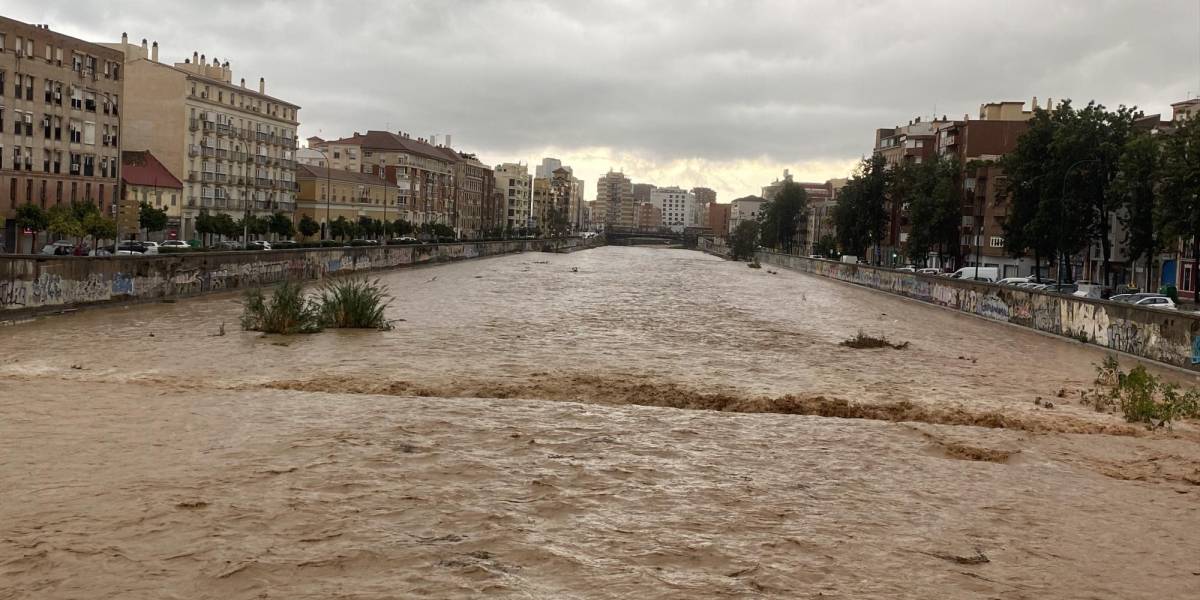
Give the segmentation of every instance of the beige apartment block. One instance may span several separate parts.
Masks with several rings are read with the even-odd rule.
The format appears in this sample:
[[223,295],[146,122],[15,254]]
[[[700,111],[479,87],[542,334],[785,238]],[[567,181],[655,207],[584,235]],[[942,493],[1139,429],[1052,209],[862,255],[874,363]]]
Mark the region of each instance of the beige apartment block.
[[407,211],[402,210],[402,190],[395,184],[377,175],[306,165],[299,165],[296,172],[298,184],[296,222],[306,215],[319,223],[322,229],[315,237],[322,240],[328,237],[327,225],[341,217],[353,222],[359,222],[363,218],[388,222],[393,222],[399,219],[409,220]]
[[633,229],[637,226],[636,219],[634,188],[632,182],[619,171],[610,171],[598,180],[596,201],[595,206],[596,212],[593,216],[593,223],[602,223],[606,229],[617,228]]
[[0,251],[28,251],[34,238],[18,230],[15,215],[17,207],[30,202],[43,208],[75,201],[95,202],[106,215],[112,215],[119,193],[120,150],[123,104],[124,71],[120,52],[55,32],[47,27],[0,17],[0,215],[5,226],[0,231]]
[[472,239],[478,238],[495,228],[494,218],[488,211],[494,212],[492,200],[495,186],[494,175],[491,168],[483,163],[473,154],[459,152],[460,160],[455,164],[456,204],[457,212],[454,216],[454,227],[461,237]]
[[124,54],[126,87],[129,103],[125,113],[123,149],[151,151],[184,185],[180,238],[194,238],[194,221],[202,209],[214,213],[227,213],[237,219],[249,213],[262,217],[279,211],[294,218],[296,191],[296,168],[295,157],[299,106],[267,95],[264,79],[260,78],[256,89],[246,87],[245,78],[234,84],[230,63],[193,52],[192,57],[172,64],[159,62],[157,41],[151,46],[130,44],[124,34],[120,43],[106,45]]
[[516,231],[534,226],[531,217],[532,187],[533,183],[526,165],[515,163],[503,163],[496,166],[494,170],[497,190],[502,192],[505,202],[505,227],[511,230]]

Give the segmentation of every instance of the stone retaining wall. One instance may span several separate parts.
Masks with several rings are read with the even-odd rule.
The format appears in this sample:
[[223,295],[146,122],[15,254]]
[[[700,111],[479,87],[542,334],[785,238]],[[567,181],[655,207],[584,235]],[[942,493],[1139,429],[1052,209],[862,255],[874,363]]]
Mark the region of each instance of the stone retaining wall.
[[[159,300],[273,284],[285,280],[319,280],[332,275],[475,258],[518,252],[542,250],[549,243],[536,240],[419,245],[291,249],[266,252],[204,252],[140,256],[76,257],[33,255],[0,255],[0,320],[9,320],[82,307],[116,303]],[[563,244],[572,248],[586,244],[584,240],[570,239]]]
[[880,268],[759,251],[759,262],[848,282],[991,319],[1083,341],[1195,371],[1200,370],[1200,313],[1143,308],[1127,304],[1026,290],[1021,288],[923,275]]

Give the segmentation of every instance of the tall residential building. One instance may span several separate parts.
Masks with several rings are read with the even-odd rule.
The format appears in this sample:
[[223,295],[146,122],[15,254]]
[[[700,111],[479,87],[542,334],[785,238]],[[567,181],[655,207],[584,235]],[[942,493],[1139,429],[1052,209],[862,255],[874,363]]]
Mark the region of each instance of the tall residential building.
[[597,185],[596,207],[598,214],[593,215],[594,222],[602,223],[605,228],[634,228],[636,224],[633,185],[628,178],[618,171],[610,171],[600,178]]
[[457,195],[456,206],[458,211],[454,216],[454,225],[460,236],[470,239],[482,237],[487,230],[485,226],[485,199],[490,199],[494,191],[494,176],[490,167],[480,162],[474,154],[459,152],[459,160],[455,165],[455,188]]
[[400,211],[406,215],[405,219],[418,224],[434,223],[457,227],[458,212],[455,176],[458,163],[463,160],[457,152],[447,145],[441,145],[433,138],[413,138],[409,133],[375,130],[368,130],[365,134],[356,132],[351,137],[328,141],[310,138],[309,147],[324,151],[332,168],[376,175],[398,186],[402,191]]
[[633,198],[636,205],[638,205],[651,202],[652,198],[651,197],[653,191],[658,188],[655,185],[646,183],[635,183],[633,186]]
[[709,206],[716,202],[717,195],[715,190],[705,187],[695,187],[691,191],[695,199],[696,222],[699,227],[711,228],[709,217]]
[[502,192],[505,202],[505,227],[512,230],[519,230],[533,227],[531,216],[532,191],[533,183],[526,165],[515,163],[503,163],[496,166],[494,170],[497,190]]
[[256,89],[247,88],[244,78],[234,84],[230,63],[194,52],[191,58],[171,64],[159,63],[157,42],[150,48],[130,44],[124,34],[120,43],[107,45],[124,53],[127,103],[124,119],[124,148],[151,151],[186,187],[181,219],[181,237],[195,237],[195,219],[202,209],[239,218],[246,214],[265,216],[281,211],[291,217],[295,210],[295,159],[299,105],[266,95],[265,80],[260,78]]
[[17,207],[30,202],[44,208],[81,200],[97,204],[105,214],[111,214],[119,195],[120,145],[123,129],[125,69],[119,51],[51,31],[48,27],[0,17],[0,198],[0,216],[4,222],[2,251],[25,251],[33,238],[20,235],[14,218]]
[[544,232],[549,231],[556,213],[566,219],[567,223],[571,230],[576,230],[576,220],[572,218],[571,209],[580,205],[574,197],[577,180],[572,175],[568,167],[559,167],[552,172],[549,178],[538,177],[534,179],[533,203],[533,213],[536,226]]
[[682,232],[684,228],[698,226],[699,222],[697,217],[694,196],[689,192],[678,187],[673,186],[658,188],[652,191],[650,203],[661,211],[661,221],[663,226],[678,232]]
[[637,204],[635,217],[637,230],[643,232],[657,232],[663,226],[662,215],[662,210],[650,202]]
[[727,238],[730,231],[731,204],[719,204],[713,201],[708,207],[709,214],[708,219],[709,226],[714,236],[722,238]]
[[[535,177],[539,178],[550,179],[552,176],[555,170],[563,167],[561,160],[547,157],[542,160],[541,164],[535,167]],[[570,171],[569,166],[567,171]]]
[[574,231],[582,231],[586,229],[587,223],[586,213],[587,211],[586,202],[584,194],[585,190],[585,185],[583,181],[572,174],[571,179],[571,204],[569,208],[569,213]]
[[834,212],[841,189],[847,184],[846,178],[828,180],[824,185],[824,194],[809,196],[807,223],[807,238],[809,247],[814,249],[824,236],[829,236],[836,238],[836,231],[834,217]]

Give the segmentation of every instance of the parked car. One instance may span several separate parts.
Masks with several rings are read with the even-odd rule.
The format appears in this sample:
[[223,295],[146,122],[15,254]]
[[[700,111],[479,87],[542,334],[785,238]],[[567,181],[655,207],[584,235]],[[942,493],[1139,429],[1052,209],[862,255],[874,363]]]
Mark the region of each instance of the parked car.
[[372,239],[353,239],[350,241],[350,245],[364,246],[365,245],[379,245],[379,241]]
[[999,277],[999,269],[996,267],[976,267],[972,266],[962,268],[949,275],[954,278],[963,278],[979,280],[983,278],[991,282],[995,282]]
[[1111,296],[1107,299],[1114,302],[1128,302],[1130,298],[1134,297],[1134,294],[1117,294],[1115,295]]
[[1029,277],[1013,277],[1011,278],[1004,278],[996,282],[996,283],[1000,285],[1004,285],[1015,286],[1021,283],[1029,283]]
[[218,242],[215,246],[216,248],[224,250],[238,250],[242,248],[242,246],[239,242],[231,240],[225,240]]
[[146,246],[143,242],[130,240],[130,241],[121,242],[117,248],[117,255],[144,255],[146,252]]
[[903,266],[905,267],[900,267],[896,269],[896,271],[905,272],[911,272],[915,273],[916,271],[915,267],[911,266]]
[[299,248],[299,243],[293,240],[280,240],[271,244],[271,248],[276,250],[280,249]]
[[102,246],[92,250],[87,254],[90,256],[98,256],[103,257],[112,255],[111,246]]
[[143,241],[142,243],[146,248],[144,252],[146,254],[157,254],[159,249],[159,243],[151,241]]
[[1149,296],[1138,300],[1134,304],[1138,306],[1160,309],[1165,309],[1174,310],[1177,308],[1173,300],[1167,296],[1159,295],[1147,295]]
[[246,245],[247,249],[252,250],[268,251],[272,249],[272,247],[270,243],[264,240],[258,240],[254,241],[251,241]]
[[192,248],[186,241],[180,240],[165,240],[160,246],[161,249],[187,250]]
[[940,269],[934,268],[922,268],[915,271],[919,274],[930,275],[938,275],[941,273]]
[[66,240],[60,240],[44,245],[41,251],[41,254],[46,255],[71,255],[75,246],[73,242]]

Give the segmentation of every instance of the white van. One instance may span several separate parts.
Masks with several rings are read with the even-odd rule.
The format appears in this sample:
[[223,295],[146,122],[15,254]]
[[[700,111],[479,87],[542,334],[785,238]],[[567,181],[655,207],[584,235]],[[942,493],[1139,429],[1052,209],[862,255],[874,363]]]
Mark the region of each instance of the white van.
[[999,278],[999,269],[996,267],[972,267],[963,267],[949,276],[955,278],[971,280],[971,279],[995,283]]

